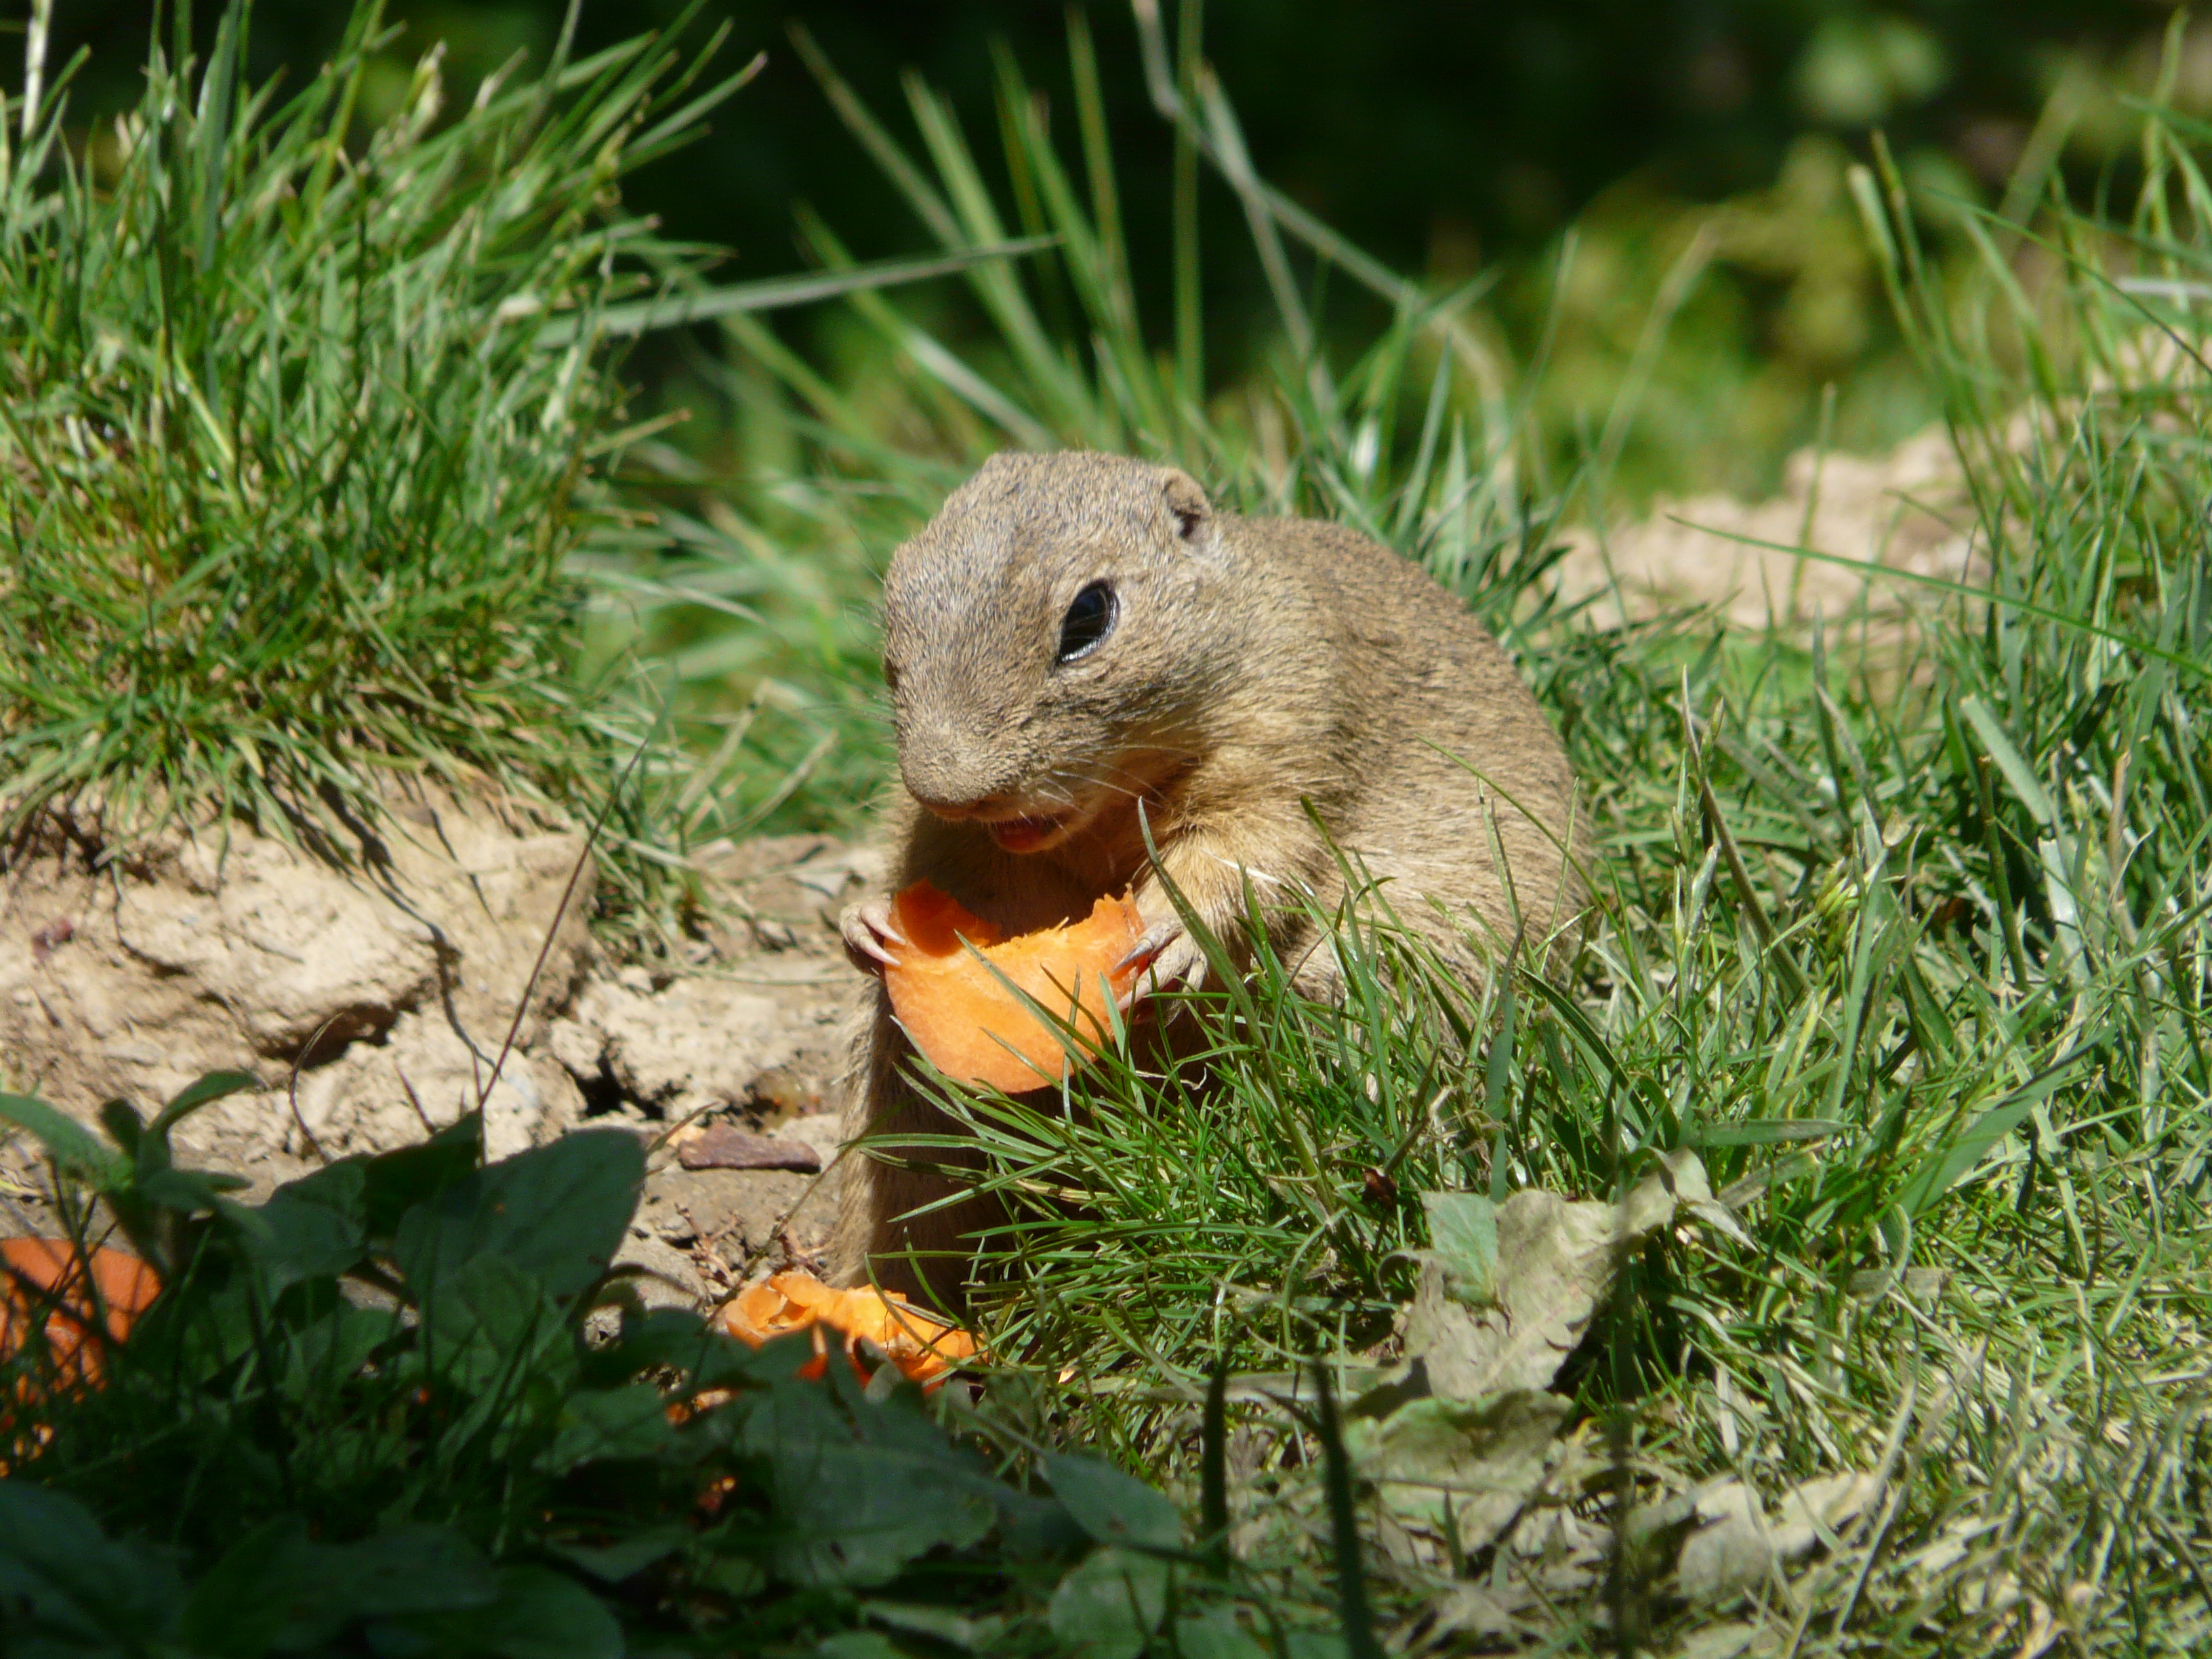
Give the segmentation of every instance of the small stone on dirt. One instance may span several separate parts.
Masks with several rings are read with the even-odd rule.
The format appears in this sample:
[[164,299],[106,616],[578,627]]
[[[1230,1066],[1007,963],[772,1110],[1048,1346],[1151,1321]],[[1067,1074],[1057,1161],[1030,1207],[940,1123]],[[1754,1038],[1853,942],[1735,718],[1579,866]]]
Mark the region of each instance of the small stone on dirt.
[[799,1141],[749,1133],[725,1125],[712,1125],[678,1141],[678,1160],[685,1170],[779,1170],[813,1174],[822,1167],[822,1157],[816,1149]]

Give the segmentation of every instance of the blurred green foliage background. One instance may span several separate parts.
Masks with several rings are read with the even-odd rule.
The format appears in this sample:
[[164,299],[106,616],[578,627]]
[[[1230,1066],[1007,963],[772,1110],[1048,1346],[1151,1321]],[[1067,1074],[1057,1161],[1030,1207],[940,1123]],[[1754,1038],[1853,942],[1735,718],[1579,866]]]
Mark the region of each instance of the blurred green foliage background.
[[[1613,482],[1630,503],[1664,488],[1769,489],[1787,453],[1823,430],[1823,388],[1836,386],[1826,430],[1843,447],[1875,447],[1923,424],[1936,411],[1904,362],[1842,183],[1844,166],[1880,128],[1940,224],[1948,204],[2022,206],[2057,173],[2080,196],[2128,188],[2133,160],[2126,100],[2153,91],[2172,9],[2160,0],[1212,0],[1204,15],[1206,52],[1240,114],[1259,173],[1391,265],[1447,286],[1489,273],[1484,321],[1509,364],[1547,355],[1538,421],[1563,453],[1595,440],[1672,271],[1678,299]],[[730,60],[768,53],[760,78],[718,118],[711,138],[635,180],[629,200],[661,216],[669,233],[732,249],[725,279],[769,275],[809,264],[793,233],[794,208],[811,204],[861,258],[923,248],[927,240],[881,173],[842,129],[786,34],[802,23],[873,109],[897,113],[902,72],[919,73],[981,131],[995,121],[994,51],[1003,46],[1044,93],[1056,128],[1073,124],[1062,8],[1035,0],[705,0],[702,22],[728,25]],[[1164,340],[1169,325],[1170,133],[1146,103],[1129,9],[1099,0],[1088,6],[1127,201],[1140,316]],[[440,40],[456,96],[518,52],[542,64],[561,29],[564,0],[392,0],[389,15],[405,26],[376,94],[397,104],[418,54]],[[1273,315],[1230,192],[1206,181],[1208,386],[1238,386],[1268,348]],[[76,97],[87,115],[131,100],[153,9],[147,0],[64,0],[56,8],[54,60],[93,48]],[[258,0],[252,15],[254,76],[319,63],[346,11],[325,0]],[[577,43],[586,50],[682,15],[682,0],[586,0]],[[826,309],[778,324],[793,343],[832,368],[849,365],[850,313]],[[2212,106],[2212,28],[2187,35],[2171,95],[2182,109]],[[702,415],[717,401],[687,386],[679,343],[664,343],[638,360],[642,379]],[[1319,295],[1323,326],[1346,339],[1370,337],[1377,316],[1342,285]],[[945,284],[929,325],[958,337],[963,295]],[[739,420],[716,434],[695,426],[686,447],[745,447]],[[204,40],[218,8],[203,0],[190,21]]]

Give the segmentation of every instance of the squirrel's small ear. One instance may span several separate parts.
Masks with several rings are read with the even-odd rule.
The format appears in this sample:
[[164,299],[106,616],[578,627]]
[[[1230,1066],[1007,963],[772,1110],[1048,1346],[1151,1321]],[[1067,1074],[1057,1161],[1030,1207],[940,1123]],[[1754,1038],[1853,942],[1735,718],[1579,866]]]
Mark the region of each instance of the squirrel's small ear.
[[1178,537],[1188,543],[1194,540],[1212,514],[1211,506],[1199,483],[1182,471],[1170,469],[1163,480],[1164,503],[1173,520]]

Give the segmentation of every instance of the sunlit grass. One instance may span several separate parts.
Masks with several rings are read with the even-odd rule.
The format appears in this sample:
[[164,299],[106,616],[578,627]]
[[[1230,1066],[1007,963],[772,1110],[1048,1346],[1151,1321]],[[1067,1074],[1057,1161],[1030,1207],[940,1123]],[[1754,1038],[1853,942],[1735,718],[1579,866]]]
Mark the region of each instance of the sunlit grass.
[[241,14],[228,15],[204,71],[153,53],[142,106],[94,133],[81,159],[64,144],[63,102],[50,99],[0,177],[0,289],[7,414],[0,432],[0,502],[8,528],[0,578],[0,753],[9,821],[60,797],[118,841],[212,806],[343,850],[396,773],[489,777],[574,809],[604,791],[613,747],[569,674],[579,587],[563,562],[612,517],[599,465],[620,443],[621,388],[595,340],[548,346],[547,319],[592,317],[659,265],[684,259],[609,206],[622,174],[684,138],[685,82],[700,70],[651,37],[536,78],[486,83],[471,108],[449,112],[434,52],[423,62],[405,105],[359,149],[349,147],[359,83],[384,31],[364,6],[334,63],[286,100],[240,82]]

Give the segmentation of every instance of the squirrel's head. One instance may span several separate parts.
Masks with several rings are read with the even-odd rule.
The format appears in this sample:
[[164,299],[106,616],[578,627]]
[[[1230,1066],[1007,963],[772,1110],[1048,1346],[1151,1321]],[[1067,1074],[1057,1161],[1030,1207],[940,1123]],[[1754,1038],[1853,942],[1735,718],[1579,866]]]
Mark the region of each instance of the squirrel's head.
[[1043,851],[1177,769],[1191,757],[1210,695],[1238,642],[1224,635],[1224,607],[1208,602],[1229,574],[1215,514],[1196,482],[1178,470],[1098,453],[996,454],[893,557],[884,585],[884,659],[903,781],[920,803],[943,817],[977,821],[1009,852]]

